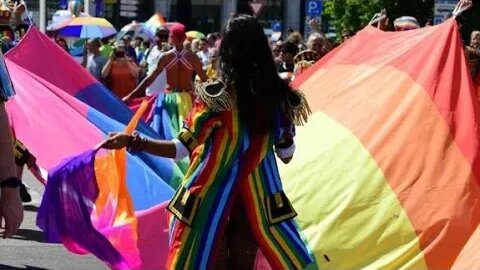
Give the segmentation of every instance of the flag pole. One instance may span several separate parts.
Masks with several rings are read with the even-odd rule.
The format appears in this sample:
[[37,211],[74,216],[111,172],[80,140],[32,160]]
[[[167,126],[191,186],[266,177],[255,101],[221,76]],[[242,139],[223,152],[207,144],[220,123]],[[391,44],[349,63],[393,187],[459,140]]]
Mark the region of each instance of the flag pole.
[[85,0],[84,3],[84,12],[87,14],[91,14],[89,13],[90,9],[90,0]]
[[46,29],[46,0],[40,0],[39,3],[40,23],[40,31],[44,33],[45,33]]

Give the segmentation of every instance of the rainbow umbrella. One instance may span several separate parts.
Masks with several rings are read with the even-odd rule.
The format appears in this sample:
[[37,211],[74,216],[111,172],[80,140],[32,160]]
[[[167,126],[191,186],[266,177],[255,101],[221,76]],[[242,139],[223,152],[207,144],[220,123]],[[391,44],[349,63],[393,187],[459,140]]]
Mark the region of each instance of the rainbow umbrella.
[[81,38],[101,38],[110,36],[115,35],[117,31],[112,24],[103,18],[89,17],[76,17],[62,24],[58,28],[60,35],[65,36]]
[[148,39],[153,40],[154,38],[154,32],[151,31],[145,24],[146,23],[141,23],[134,21],[131,22],[133,23],[128,24],[123,27],[122,28],[119,33],[118,36],[120,38],[126,35],[130,35],[132,37],[141,37],[145,39]]
[[198,31],[193,30],[195,31],[190,31],[186,32],[186,34],[187,38],[191,40],[196,39],[200,39],[205,38],[205,35],[202,33]]

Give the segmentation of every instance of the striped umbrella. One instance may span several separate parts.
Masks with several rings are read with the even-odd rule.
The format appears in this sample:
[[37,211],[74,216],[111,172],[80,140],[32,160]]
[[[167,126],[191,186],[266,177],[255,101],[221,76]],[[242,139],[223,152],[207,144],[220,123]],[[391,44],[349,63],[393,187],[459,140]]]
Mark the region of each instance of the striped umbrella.
[[103,18],[89,17],[76,17],[62,24],[58,28],[60,35],[65,36],[81,38],[101,38],[110,36],[115,35],[117,31],[112,24]]

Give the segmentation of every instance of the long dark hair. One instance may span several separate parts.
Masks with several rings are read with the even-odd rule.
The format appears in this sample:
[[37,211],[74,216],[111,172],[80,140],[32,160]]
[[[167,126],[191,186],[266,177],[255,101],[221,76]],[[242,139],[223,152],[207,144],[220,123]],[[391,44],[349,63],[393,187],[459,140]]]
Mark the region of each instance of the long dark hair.
[[266,134],[272,130],[275,112],[285,100],[289,91],[291,90],[287,83],[282,80],[278,75],[272,54],[267,39],[261,26],[254,17],[247,15],[238,15],[230,20],[225,26],[222,32],[222,40],[219,55],[219,69],[222,79],[227,86],[234,90],[237,98],[237,105],[241,119],[245,121],[250,135],[257,136]]

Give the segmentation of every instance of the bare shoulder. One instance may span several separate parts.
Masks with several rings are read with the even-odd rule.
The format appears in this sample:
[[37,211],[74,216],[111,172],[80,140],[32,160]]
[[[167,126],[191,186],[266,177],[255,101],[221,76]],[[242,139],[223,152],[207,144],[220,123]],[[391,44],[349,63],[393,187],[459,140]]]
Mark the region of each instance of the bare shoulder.
[[188,51],[188,53],[186,55],[187,59],[191,61],[199,60],[198,56],[194,53],[192,51]]
[[170,51],[165,52],[160,56],[160,60],[162,61],[166,61],[168,62],[175,57],[174,51],[172,50],[168,50]]

